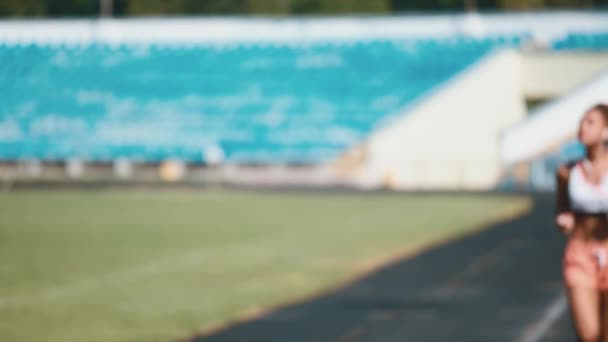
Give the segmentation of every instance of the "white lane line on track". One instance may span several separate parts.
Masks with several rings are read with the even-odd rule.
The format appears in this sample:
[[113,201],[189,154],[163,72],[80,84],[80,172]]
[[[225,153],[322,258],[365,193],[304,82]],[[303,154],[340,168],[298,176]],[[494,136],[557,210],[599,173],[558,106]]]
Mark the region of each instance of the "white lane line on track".
[[535,321],[531,323],[515,341],[516,342],[539,342],[542,338],[558,319],[566,312],[567,306],[567,299],[563,291],[556,299],[547,306],[543,312],[542,316]]
[[465,267],[463,271],[456,274],[449,279],[436,290],[436,293],[442,296],[450,296],[454,294],[454,292],[468,286],[467,280],[470,283],[474,277],[476,277],[489,270],[501,261],[508,253],[512,254],[517,252],[517,249],[521,248],[525,242],[521,238],[518,237],[505,240],[496,245],[488,251],[476,257]]

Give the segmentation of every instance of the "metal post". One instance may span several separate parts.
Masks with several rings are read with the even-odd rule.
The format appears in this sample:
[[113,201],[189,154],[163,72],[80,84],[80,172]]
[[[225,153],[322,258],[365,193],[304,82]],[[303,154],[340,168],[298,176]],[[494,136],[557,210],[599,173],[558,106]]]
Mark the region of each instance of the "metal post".
[[111,17],[113,13],[113,0],[100,0],[100,13],[101,17]]
[[477,9],[477,4],[476,0],[464,0],[464,8],[466,12],[475,12]]

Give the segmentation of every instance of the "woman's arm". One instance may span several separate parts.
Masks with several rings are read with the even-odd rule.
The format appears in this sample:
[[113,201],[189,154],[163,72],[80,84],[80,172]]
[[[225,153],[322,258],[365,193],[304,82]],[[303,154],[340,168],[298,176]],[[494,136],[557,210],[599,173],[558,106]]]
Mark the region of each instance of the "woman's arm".
[[556,174],[557,190],[557,213],[569,212],[570,208],[568,194],[568,181],[570,172],[570,168],[566,165],[561,165],[558,169]]
[[571,167],[568,165],[563,165],[558,168],[556,175],[557,201],[556,205],[557,213],[555,222],[560,230],[565,234],[569,234],[574,227],[574,216],[571,211],[568,193],[568,182]]

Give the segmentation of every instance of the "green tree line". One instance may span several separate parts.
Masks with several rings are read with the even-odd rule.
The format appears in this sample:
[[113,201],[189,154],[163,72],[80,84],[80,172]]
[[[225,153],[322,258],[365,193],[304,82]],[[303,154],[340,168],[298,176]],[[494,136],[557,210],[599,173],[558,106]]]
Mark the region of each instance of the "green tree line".
[[[320,14],[377,14],[398,13],[412,11],[459,11],[475,9],[486,10],[517,10],[551,8],[596,8],[608,6],[608,0],[112,0],[112,14],[116,16],[165,15],[255,15],[297,15]],[[100,0],[0,0],[0,17],[68,17],[97,16],[100,12]]]

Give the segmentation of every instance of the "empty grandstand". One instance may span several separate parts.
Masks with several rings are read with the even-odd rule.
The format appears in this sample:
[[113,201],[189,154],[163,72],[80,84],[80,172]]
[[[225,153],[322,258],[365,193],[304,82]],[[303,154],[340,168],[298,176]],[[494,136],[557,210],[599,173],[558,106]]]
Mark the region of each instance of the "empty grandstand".
[[98,44],[83,46],[1,46],[0,52],[4,65],[3,131],[7,133],[2,141],[1,158],[6,159],[35,158],[43,160],[64,160],[76,158],[92,161],[111,161],[120,157],[145,162],[156,162],[172,158],[198,163],[209,161],[204,151],[220,148],[227,162],[250,163],[310,163],[327,161],[354,143],[362,140],[382,120],[395,114],[412,101],[475,61],[495,45],[492,40],[470,41],[448,41],[359,40],[355,42],[315,42],[299,46],[260,44],[237,44],[226,46],[111,46]]
[[[150,19],[74,21],[13,21],[0,23],[0,83],[3,90],[0,106],[0,158],[6,166],[35,168],[28,177],[43,177],[45,165],[67,165],[68,175],[79,176],[85,164],[114,165],[114,174],[132,165],[155,165],[168,161],[206,170],[206,166],[221,166],[220,177],[233,181],[312,183],[319,182],[376,187],[493,188],[505,178],[496,135],[525,117],[525,95],[518,72],[523,66],[521,54],[539,50],[549,53],[608,50],[608,19],[606,13],[556,13],[316,19]],[[447,139],[439,146],[427,146],[422,142],[426,130],[439,122],[445,123],[438,132]],[[452,157],[448,164],[425,159],[430,152],[443,150]],[[467,125],[488,134],[477,134],[474,140],[467,140]],[[244,166],[263,166],[245,177]],[[429,174],[425,169],[444,169],[442,176]],[[270,178],[266,167],[281,168]],[[450,85],[458,85],[458,92],[450,92]],[[517,53],[507,56],[499,52],[506,50]]]

